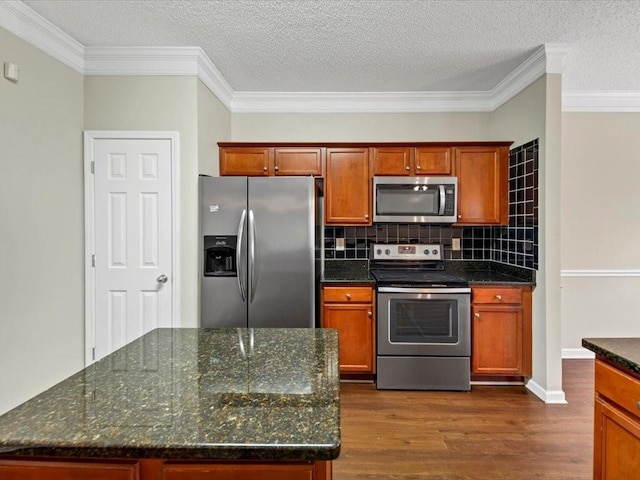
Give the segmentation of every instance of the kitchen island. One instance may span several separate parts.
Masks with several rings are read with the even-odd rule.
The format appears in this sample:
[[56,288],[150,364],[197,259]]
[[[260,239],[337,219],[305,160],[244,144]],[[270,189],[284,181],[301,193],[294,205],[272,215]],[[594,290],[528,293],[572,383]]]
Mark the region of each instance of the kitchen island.
[[75,478],[145,480],[157,479],[176,480],[216,478],[216,472],[233,479],[331,479],[331,461],[340,454],[338,344],[336,331],[325,329],[156,329],[58,384],[0,417],[0,479]]
[[631,479],[639,479],[640,465],[640,338],[591,338],[582,340],[582,346],[596,353],[595,368],[594,437],[594,479],[602,480]]

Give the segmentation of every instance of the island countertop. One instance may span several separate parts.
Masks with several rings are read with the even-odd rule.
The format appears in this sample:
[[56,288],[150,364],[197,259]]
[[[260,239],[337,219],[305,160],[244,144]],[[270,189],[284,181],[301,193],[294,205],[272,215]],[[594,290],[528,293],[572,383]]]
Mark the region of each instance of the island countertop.
[[340,454],[338,339],[335,329],[156,329],[72,376],[0,417],[0,455],[82,457],[241,460],[248,459],[273,460],[332,460]]
[[592,351],[597,355],[604,358],[620,367],[640,376],[640,338],[634,337],[623,337],[621,338],[586,338],[582,339],[582,346],[587,349]]

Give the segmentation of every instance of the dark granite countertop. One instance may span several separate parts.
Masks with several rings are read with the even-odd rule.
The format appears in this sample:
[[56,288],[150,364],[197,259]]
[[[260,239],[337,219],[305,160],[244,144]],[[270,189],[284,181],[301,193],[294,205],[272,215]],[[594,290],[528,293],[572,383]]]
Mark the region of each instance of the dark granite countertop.
[[582,346],[607,359],[625,369],[640,375],[640,338],[636,337],[629,337],[627,338],[584,338],[582,341]]
[[375,280],[369,271],[369,264],[368,260],[327,260],[324,264],[324,272],[321,281],[324,284],[370,284],[375,285]]
[[0,417],[0,454],[93,457],[210,459],[327,460],[338,458],[340,446],[339,391],[337,331],[328,329],[157,329],[72,376]]
[[[450,273],[461,277],[473,284],[528,285],[535,285],[535,270],[517,267],[490,261],[481,261],[451,260],[445,262],[445,270]],[[369,271],[369,264],[367,260],[326,260],[324,266],[324,272],[321,282],[325,284],[375,284],[375,280]]]

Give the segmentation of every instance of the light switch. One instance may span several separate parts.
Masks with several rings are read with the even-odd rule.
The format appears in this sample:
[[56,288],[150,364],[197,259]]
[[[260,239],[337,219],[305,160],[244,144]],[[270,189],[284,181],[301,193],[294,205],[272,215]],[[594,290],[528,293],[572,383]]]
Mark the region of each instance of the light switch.
[[10,62],[5,62],[4,65],[4,77],[9,80],[15,82],[19,81],[18,80],[19,74],[19,70],[18,65]]
[[345,247],[345,239],[343,238],[336,238],[335,247],[336,251],[344,251]]
[[460,238],[452,238],[452,251],[458,251],[461,249]]

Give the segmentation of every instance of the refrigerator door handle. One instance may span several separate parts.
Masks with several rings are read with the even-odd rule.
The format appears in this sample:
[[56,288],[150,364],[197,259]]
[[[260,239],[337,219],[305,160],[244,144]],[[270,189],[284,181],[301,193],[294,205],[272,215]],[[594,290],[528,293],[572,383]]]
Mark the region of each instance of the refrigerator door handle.
[[244,280],[246,277],[246,272],[240,267],[243,265],[242,258],[242,241],[244,233],[244,228],[246,221],[246,216],[247,212],[246,209],[243,209],[239,223],[238,227],[237,238],[236,259],[236,263],[238,286],[240,291],[241,297],[243,302],[246,302],[247,295],[246,294],[246,285],[244,284]]
[[253,211],[249,209],[249,230],[248,234],[249,240],[248,250],[249,254],[249,304],[254,300],[257,279],[256,264],[256,235],[255,220]]

